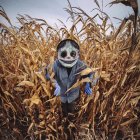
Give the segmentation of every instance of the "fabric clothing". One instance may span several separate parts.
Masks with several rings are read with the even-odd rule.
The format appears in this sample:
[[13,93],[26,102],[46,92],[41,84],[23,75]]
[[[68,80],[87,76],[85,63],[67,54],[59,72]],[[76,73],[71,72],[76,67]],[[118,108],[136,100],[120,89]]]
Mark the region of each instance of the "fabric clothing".
[[70,103],[67,103],[69,102],[63,103],[61,104],[62,108],[63,117],[67,117],[68,115],[68,113],[74,113],[75,107],[75,102],[74,101]]
[[67,69],[68,77],[70,75],[72,68],[65,68]]
[[80,100],[79,99],[81,98],[78,97],[77,99],[70,103],[66,102],[67,103],[61,103],[61,105],[63,117],[68,117],[69,120],[72,121],[74,120],[73,115],[75,116],[79,110],[78,105]]
[[64,130],[67,135],[67,140],[75,140],[75,135],[77,132],[78,131],[74,128],[69,129],[70,122],[75,123],[76,120],[78,115],[77,113],[78,111],[76,108],[77,105],[79,101],[79,98],[77,98],[77,99],[70,103],[66,102],[67,103],[61,103],[63,117],[66,118],[66,119],[63,126],[64,126]]
[[53,68],[55,75],[55,79],[61,88],[61,92],[60,90],[61,95],[60,95],[62,103],[66,103],[66,102],[70,103],[75,100],[79,97],[79,92],[80,88],[79,86],[70,90],[71,91],[66,92],[66,91],[73,86],[76,82],[78,78],[77,73],[81,72],[83,70],[87,67],[85,64],[85,63],[78,59],[77,63],[73,66],[71,70],[69,75],[68,76],[67,68],[61,65],[59,61],[57,59],[54,63]]

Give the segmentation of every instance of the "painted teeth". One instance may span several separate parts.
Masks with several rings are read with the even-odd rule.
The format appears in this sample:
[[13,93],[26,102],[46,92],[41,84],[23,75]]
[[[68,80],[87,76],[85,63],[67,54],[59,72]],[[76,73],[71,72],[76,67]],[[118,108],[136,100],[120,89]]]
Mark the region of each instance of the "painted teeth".
[[59,60],[65,63],[70,64],[74,62],[76,60],[69,61]]

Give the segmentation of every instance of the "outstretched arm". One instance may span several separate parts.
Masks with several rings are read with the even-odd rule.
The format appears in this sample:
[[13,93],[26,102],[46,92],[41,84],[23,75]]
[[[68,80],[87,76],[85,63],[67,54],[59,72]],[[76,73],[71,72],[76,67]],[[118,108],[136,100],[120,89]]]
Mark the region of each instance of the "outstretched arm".
[[[92,71],[86,75],[82,75],[81,78],[81,79],[89,77],[87,78],[89,78],[91,82],[87,82],[85,85],[85,89],[84,90],[85,94],[90,95],[92,94],[92,87],[95,86],[99,78],[95,78],[95,72],[92,72]],[[81,61],[81,66],[82,66],[80,70],[81,71],[86,70],[87,66],[86,64]]]
[[56,78],[57,80],[57,67],[56,62],[54,62],[53,67],[54,77],[53,75],[54,79],[51,79],[51,77],[49,73],[49,69],[48,71],[49,67],[48,65],[45,69],[45,78],[49,81],[50,80],[55,88],[54,93],[55,96],[59,96],[60,94],[61,89],[59,85],[59,83],[58,85]]
[[46,67],[45,70],[45,78],[48,80],[50,80],[50,75],[48,71],[48,67]]

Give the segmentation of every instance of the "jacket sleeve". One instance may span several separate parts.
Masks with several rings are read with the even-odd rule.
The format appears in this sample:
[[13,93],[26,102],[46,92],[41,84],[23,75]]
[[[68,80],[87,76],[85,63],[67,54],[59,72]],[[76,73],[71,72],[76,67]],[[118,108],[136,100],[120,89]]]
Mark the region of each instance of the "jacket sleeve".
[[[89,77],[91,81],[90,87],[91,86],[95,86],[99,79],[99,77],[95,78],[95,72],[92,72],[88,74],[80,77],[82,78],[80,79]],[[83,61],[80,61],[80,71],[78,72],[80,72],[88,67]]]
[[48,71],[49,66],[47,65],[45,68],[45,78],[48,80],[50,80],[50,75]]
[[57,77],[57,61],[55,61],[53,65],[54,78],[56,79]]
[[53,65],[47,65],[45,68],[45,77],[47,80],[51,80],[50,77],[49,69],[50,70],[51,68],[54,73],[54,79],[56,76],[57,71],[56,73],[57,69],[57,65],[56,60]]
[[[80,72],[88,67],[83,61],[79,61],[79,68],[78,72]],[[84,78],[89,77],[91,79],[93,77],[93,73],[92,72],[86,75],[81,76],[81,78]]]

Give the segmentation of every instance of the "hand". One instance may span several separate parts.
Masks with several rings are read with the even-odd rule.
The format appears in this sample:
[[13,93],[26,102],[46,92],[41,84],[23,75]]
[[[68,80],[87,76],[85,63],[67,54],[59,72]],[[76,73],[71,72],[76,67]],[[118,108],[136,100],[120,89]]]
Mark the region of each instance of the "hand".
[[60,91],[61,89],[57,82],[55,84],[55,89],[54,94],[55,96],[59,96],[60,95]]
[[85,89],[85,93],[88,95],[91,95],[92,93],[92,88],[90,87],[90,83],[86,83]]

